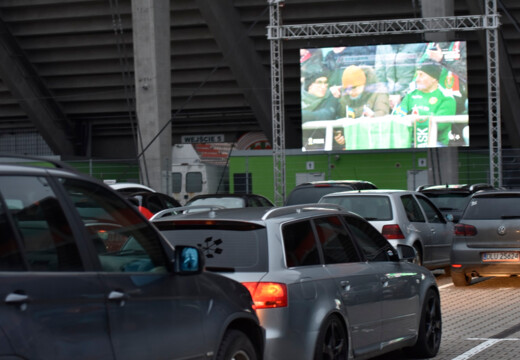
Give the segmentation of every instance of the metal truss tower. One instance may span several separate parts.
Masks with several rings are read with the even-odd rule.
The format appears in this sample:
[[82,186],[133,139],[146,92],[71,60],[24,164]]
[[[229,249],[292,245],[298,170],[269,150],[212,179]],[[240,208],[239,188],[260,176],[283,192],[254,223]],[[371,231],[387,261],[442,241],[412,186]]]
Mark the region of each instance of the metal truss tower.
[[285,199],[285,133],[283,83],[283,50],[281,42],[282,38],[279,33],[281,29],[281,7],[283,4],[283,0],[268,0],[270,3],[270,30],[275,36],[270,38],[271,60],[271,73],[272,95],[272,131],[274,174],[274,203],[278,206],[282,205]]
[[275,205],[281,205],[285,197],[285,146],[283,94],[284,90],[283,81],[282,40],[330,38],[404,34],[437,32],[486,30],[486,35],[488,84],[490,163],[490,182],[496,186],[502,186],[500,111],[498,57],[498,37],[499,17],[497,10],[496,0],[485,0],[485,15],[450,17],[439,17],[352,22],[290,25],[282,25],[281,16],[281,10],[284,4],[285,0],[268,0],[270,7],[270,24],[267,28],[267,36],[271,44],[271,67],[273,130],[273,147],[275,199]]
[[[489,127],[489,145],[490,167],[490,183],[498,187],[502,186],[502,155],[501,132],[500,92],[500,88],[498,48],[499,39],[498,38],[498,26],[487,29],[486,34],[487,65],[488,79],[488,105]],[[486,16],[492,16],[496,17],[497,11],[497,0],[485,0],[485,6]]]

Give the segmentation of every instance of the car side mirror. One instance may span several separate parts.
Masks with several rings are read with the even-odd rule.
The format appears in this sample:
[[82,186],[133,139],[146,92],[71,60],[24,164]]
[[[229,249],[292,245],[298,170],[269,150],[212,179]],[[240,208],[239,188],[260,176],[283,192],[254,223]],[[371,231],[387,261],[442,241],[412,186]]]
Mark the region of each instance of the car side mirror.
[[175,246],[174,267],[174,272],[178,274],[184,275],[193,274],[197,274],[202,272],[204,267],[204,257],[202,251],[198,248],[190,246]]
[[398,244],[396,248],[400,260],[408,261],[409,262],[413,262],[417,255],[417,253],[414,247],[407,245],[402,244]]

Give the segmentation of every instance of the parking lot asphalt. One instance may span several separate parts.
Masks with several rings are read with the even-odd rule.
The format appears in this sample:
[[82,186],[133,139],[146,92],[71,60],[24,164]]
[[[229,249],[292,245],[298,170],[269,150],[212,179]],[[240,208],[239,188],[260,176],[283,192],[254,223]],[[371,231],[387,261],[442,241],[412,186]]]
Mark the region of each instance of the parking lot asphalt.
[[[440,351],[434,359],[439,360],[487,360],[491,359],[504,360],[516,360],[520,358],[520,278],[489,278],[473,279],[472,285],[465,287],[455,287],[451,281],[452,278],[441,273],[437,278],[441,296],[441,308],[443,319],[443,333]],[[400,351],[373,359],[384,360],[409,359]]]

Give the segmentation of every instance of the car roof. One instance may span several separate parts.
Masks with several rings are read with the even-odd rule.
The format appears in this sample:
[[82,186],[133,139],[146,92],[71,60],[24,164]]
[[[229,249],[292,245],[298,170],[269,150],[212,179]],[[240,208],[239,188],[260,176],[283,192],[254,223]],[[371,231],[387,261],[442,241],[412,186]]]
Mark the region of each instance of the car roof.
[[229,208],[209,211],[197,212],[162,217],[156,220],[158,223],[171,221],[198,220],[233,221],[248,222],[264,225],[267,221],[284,222],[290,220],[307,218],[313,216],[324,215],[328,213],[350,213],[338,205],[324,204],[306,204],[304,205],[298,205],[268,208],[268,207]]
[[433,185],[423,185],[419,186],[416,190],[420,192],[437,192],[441,193],[458,192],[465,192],[472,193],[481,190],[490,190],[495,189],[491,184],[483,183],[476,183],[474,184],[455,184]]
[[483,197],[494,197],[513,196],[515,197],[520,196],[520,190],[490,190],[488,191],[481,191],[477,192],[472,195],[472,198]]
[[126,195],[129,196],[150,196],[154,195],[165,196],[171,198],[171,196],[170,195],[158,192],[144,191],[135,191],[137,192],[133,192]]
[[417,194],[416,191],[397,189],[362,189],[358,190],[353,190],[337,192],[332,193],[324,195],[322,198],[331,197],[351,196],[364,195],[380,195],[403,194]]
[[37,175],[44,176],[48,175],[55,176],[71,176],[81,178],[86,178],[92,181],[96,179],[91,179],[80,173],[72,170],[62,169],[56,169],[36,166],[12,164],[13,165],[0,164],[0,169],[3,174],[16,174]]
[[155,192],[155,190],[145,185],[137,183],[125,182],[114,183],[106,182],[111,188],[117,191],[120,190],[133,189],[133,188],[142,190],[144,191]]
[[217,193],[213,194],[202,194],[196,195],[189,200],[203,198],[220,198],[227,197],[229,198],[234,197],[238,198],[257,197],[263,197],[262,195],[254,194],[228,193]]
[[376,186],[372,183],[368,181],[362,180],[319,180],[317,181],[313,181],[302,183],[296,186],[297,187],[309,186],[326,185],[351,185],[362,184],[372,186],[375,188]]

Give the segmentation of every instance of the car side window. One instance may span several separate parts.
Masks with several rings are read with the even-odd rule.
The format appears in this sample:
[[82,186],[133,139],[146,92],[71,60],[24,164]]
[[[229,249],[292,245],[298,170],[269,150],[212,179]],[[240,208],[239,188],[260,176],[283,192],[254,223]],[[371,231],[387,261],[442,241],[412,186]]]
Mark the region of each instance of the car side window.
[[394,249],[380,233],[380,232],[367,222],[355,217],[345,216],[344,219],[347,223],[349,228],[354,235],[361,250],[368,261],[381,261],[398,260],[398,256]]
[[404,195],[400,197],[400,198],[407,217],[410,222],[425,222],[424,216],[419,205],[415,199],[412,195]]
[[257,199],[255,198],[248,198],[246,199],[247,207],[259,207],[260,205]]
[[310,221],[301,221],[298,222],[287,224],[282,227],[282,231],[286,263],[287,267],[293,267],[315,265],[321,264],[319,253],[317,247],[317,242]]
[[260,197],[256,200],[259,202],[259,206],[264,207],[270,207],[273,205],[269,203],[269,201],[264,198]]
[[157,213],[157,212],[162,210],[163,208],[160,197],[156,195],[153,195],[148,197],[148,203],[145,205],[143,205],[149,209],[152,213]]
[[360,258],[356,248],[350,235],[338,216],[330,216],[328,217],[314,219],[314,222],[320,243],[323,251],[325,262],[326,264],[359,262]]
[[17,230],[21,237],[23,248],[30,270],[35,271],[75,271],[82,270],[83,266],[71,227],[59,202],[47,178],[34,176],[0,176],[0,188],[8,210],[14,221]]
[[145,221],[134,208],[129,206],[119,197],[107,189],[92,183],[75,179],[60,179],[70,199],[73,203],[83,222],[96,251],[103,271],[112,272],[166,272],[166,256],[159,237],[150,224]]
[[[24,265],[19,246],[12,228],[8,219],[8,210],[4,204],[0,202],[0,234],[2,234],[0,237],[0,271],[19,271],[24,269]],[[7,205],[15,206],[14,202],[9,202]]]
[[428,222],[433,223],[445,223],[444,219],[441,213],[431,204],[429,200],[420,196],[417,196],[417,199],[422,207],[426,215]]

